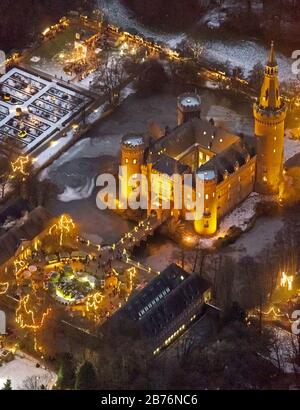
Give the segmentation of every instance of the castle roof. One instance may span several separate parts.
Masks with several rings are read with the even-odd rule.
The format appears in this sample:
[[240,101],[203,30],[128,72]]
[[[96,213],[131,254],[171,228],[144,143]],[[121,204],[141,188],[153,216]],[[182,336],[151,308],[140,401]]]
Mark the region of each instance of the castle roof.
[[155,142],[150,149],[152,153],[152,158],[157,153],[162,151],[166,155],[175,158],[190,147],[196,144],[206,150],[209,150],[215,154],[217,154],[223,151],[232,144],[240,139],[240,137],[231,133],[224,129],[216,127],[209,122],[198,118],[194,118],[180,126],[177,127],[168,134]]
[[225,173],[230,174],[234,172],[237,166],[239,167],[244,165],[255,153],[254,146],[255,143],[253,138],[246,141],[239,140],[222,152],[215,156],[197,170],[197,172],[212,172],[216,175],[217,183],[222,182]]
[[239,137],[222,128],[218,128],[209,122],[195,118],[177,127],[171,132],[154,143],[150,148],[150,154],[149,159],[153,164],[153,169],[159,172],[170,176],[176,173],[182,174],[191,170],[180,162],[180,155],[191,147],[196,146],[200,149],[212,152],[214,156],[197,170],[199,174],[211,172],[216,176],[218,182],[223,181],[224,172],[233,173],[237,165],[240,166],[244,165],[248,158],[255,155],[254,139],[250,137]]
[[189,171],[190,169],[189,167],[181,163],[177,160],[171,157],[169,157],[165,155],[161,155],[158,161],[156,161],[153,165],[153,169],[160,173],[165,174],[169,175],[167,176],[171,176],[174,174],[182,174]]

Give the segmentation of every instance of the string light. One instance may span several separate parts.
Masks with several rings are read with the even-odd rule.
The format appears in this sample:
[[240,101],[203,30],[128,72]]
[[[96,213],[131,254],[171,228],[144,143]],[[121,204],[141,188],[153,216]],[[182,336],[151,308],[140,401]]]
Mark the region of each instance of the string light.
[[28,263],[23,260],[14,260],[15,275],[17,280],[19,279],[19,275],[29,266]]
[[7,293],[9,287],[9,283],[8,282],[2,283],[0,281],[0,295],[6,294],[6,291]]
[[98,310],[104,298],[103,294],[100,292],[98,292],[92,295],[89,295],[86,301],[86,310],[89,312]]
[[67,215],[63,215],[59,218],[58,222],[49,229],[49,234],[51,234],[55,231],[59,233],[60,241],[60,246],[64,245],[63,244],[64,235],[68,235],[74,228],[75,230],[75,225],[72,219],[72,218]]
[[[36,331],[42,328],[44,324],[46,319],[49,315],[51,311],[51,308],[48,308],[42,315],[40,322],[38,323],[33,310],[29,308],[28,307],[29,299],[29,295],[26,295],[26,296],[20,299],[18,309],[17,307],[16,314],[16,321],[22,329],[30,329]],[[30,321],[26,322],[24,317],[23,316],[22,312],[24,312],[28,316]]]
[[[12,170],[15,174],[19,173],[24,176],[28,176],[30,174],[26,171],[26,167],[30,164],[30,160],[29,156],[20,156],[16,161],[11,163],[12,169]],[[12,178],[13,178],[17,175],[13,175]]]
[[284,288],[285,287],[289,288],[288,289],[288,290],[292,290],[293,286],[294,277],[292,276],[293,275],[289,276],[284,272],[282,272],[280,283],[280,286]]

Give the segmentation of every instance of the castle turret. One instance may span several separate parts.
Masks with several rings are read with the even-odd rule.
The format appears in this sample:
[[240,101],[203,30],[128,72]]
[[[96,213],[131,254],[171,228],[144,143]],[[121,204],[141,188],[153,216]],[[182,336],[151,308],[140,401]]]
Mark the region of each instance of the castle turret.
[[123,181],[123,190],[125,190],[126,188],[126,192],[123,192],[124,197],[127,197],[129,193],[129,189],[128,182],[130,178],[137,174],[141,174],[141,168],[144,163],[144,158],[146,146],[145,141],[143,136],[134,134],[128,134],[123,137],[121,147],[121,166],[126,166],[126,181]]
[[195,93],[187,93],[183,94],[178,97],[177,106],[177,115],[178,125],[181,125],[186,122],[193,118],[200,118],[201,116],[201,100],[200,96]]
[[203,213],[202,217],[194,222],[195,231],[199,234],[207,236],[212,235],[216,232],[217,228],[217,201],[216,194],[217,180],[215,172],[212,170],[210,171],[200,171],[196,173],[196,178],[200,178],[204,185],[202,194],[203,196]]
[[284,149],[284,123],[286,116],[286,105],[281,99],[279,91],[278,68],[274,50],[274,45],[272,41],[269,58],[265,69],[263,85],[262,85],[260,97],[253,107],[255,122],[255,131],[257,158],[256,179],[255,188],[256,192],[269,195],[278,194],[279,190],[279,186],[282,178]]

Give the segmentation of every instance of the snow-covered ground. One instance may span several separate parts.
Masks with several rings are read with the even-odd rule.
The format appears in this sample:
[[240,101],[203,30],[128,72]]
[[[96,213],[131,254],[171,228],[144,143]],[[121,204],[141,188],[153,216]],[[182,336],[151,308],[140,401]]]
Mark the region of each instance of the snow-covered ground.
[[105,16],[111,23],[123,28],[124,29],[133,28],[144,35],[145,37],[149,37],[154,39],[157,41],[161,41],[167,44],[172,48],[176,48],[177,44],[187,37],[184,33],[174,34],[170,34],[158,32],[152,30],[144,26],[137,21],[130,13],[128,9],[124,6],[120,0],[97,0],[98,5],[99,9],[103,12]]
[[43,384],[49,388],[52,387],[56,380],[56,375],[52,372],[41,367],[36,367],[37,361],[29,357],[22,354],[22,356],[16,356],[14,360],[6,364],[0,365],[0,390],[8,379],[11,380],[12,388],[14,390],[21,390],[25,389],[24,383],[27,378],[37,378],[37,383],[39,386]]
[[201,238],[199,242],[200,247],[205,248],[211,247],[216,240],[225,236],[229,229],[234,226],[239,228],[243,231],[245,231],[249,225],[250,220],[255,214],[255,208],[257,204],[261,201],[261,196],[256,193],[252,193],[242,204],[229,214],[221,221],[217,234],[209,238]]
[[[218,39],[201,38],[200,34],[199,42],[203,44],[204,50],[202,55],[211,61],[222,62],[230,61],[233,66],[240,66],[244,68],[246,75],[250,70],[257,62],[265,63],[268,53],[268,48],[254,41],[229,40],[225,39],[217,40]],[[110,22],[124,28],[134,28],[147,37],[152,37],[157,41],[161,41],[169,45],[170,47],[175,48],[181,41],[187,37],[186,33],[172,34],[155,32],[139,23],[126,7],[122,4],[121,0],[98,0],[98,5]],[[291,59],[278,52],[277,55],[281,80],[290,80],[294,77],[291,70]],[[215,28],[219,26],[219,22],[225,17],[220,13],[211,13],[210,19]]]
[[245,115],[237,113],[235,110],[219,105],[211,105],[206,115],[206,119],[209,121],[212,117],[218,127],[222,127],[234,133],[238,133],[242,132],[247,135],[251,135],[253,132],[253,122],[252,118],[250,119]]
[[57,139],[52,140],[49,144],[48,148],[45,149],[41,154],[37,155],[34,159],[34,163],[36,167],[40,167],[44,165],[48,160],[55,155],[67,144],[71,141],[74,136],[74,130],[70,130],[65,137],[61,137]]
[[284,158],[286,162],[288,160],[297,154],[300,153],[300,140],[294,140],[290,138],[289,139],[290,134],[287,130],[286,135],[284,142]]
[[58,199],[63,202],[70,202],[76,200],[84,199],[89,198],[92,194],[95,186],[95,182],[94,179],[92,179],[87,181],[86,185],[82,187],[78,187],[74,188],[72,187],[66,186],[64,191],[63,193],[58,195]]
[[285,330],[278,327],[272,326],[271,329],[274,335],[276,341],[270,353],[270,357],[269,358],[275,366],[280,368],[283,372],[287,374],[291,374],[295,373],[300,374],[300,367],[292,363],[293,359],[296,355],[298,343],[297,336]]
[[[254,65],[259,62],[263,64],[267,61],[268,51],[269,51],[267,47],[254,41],[244,40],[236,41],[232,40],[218,40],[214,39],[212,40],[206,39],[204,42],[203,56],[210,61],[214,61],[224,63],[228,60],[232,66],[241,66],[245,71],[246,76]],[[279,67],[279,76],[281,81],[289,81],[295,78],[292,72],[292,59],[285,56],[281,52],[276,52],[277,59]]]

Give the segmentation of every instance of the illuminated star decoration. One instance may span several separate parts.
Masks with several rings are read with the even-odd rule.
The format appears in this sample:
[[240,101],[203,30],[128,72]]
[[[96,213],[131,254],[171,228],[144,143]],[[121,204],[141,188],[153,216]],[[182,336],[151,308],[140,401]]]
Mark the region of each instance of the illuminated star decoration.
[[30,174],[26,171],[26,167],[29,165],[30,161],[30,160],[29,156],[20,156],[16,161],[11,163],[13,173],[12,178],[14,178],[18,173],[24,176],[28,176]]
[[54,232],[55,232],[59,233],[60,241],[60,247],[61,245],[62,247],[63,243],[64,236],[67,236],[75,227],[75,225],[73,221],[70,217],[66,215],[62,215],[59,219],[59,221],[49,229],[49,233],[50,235]]

